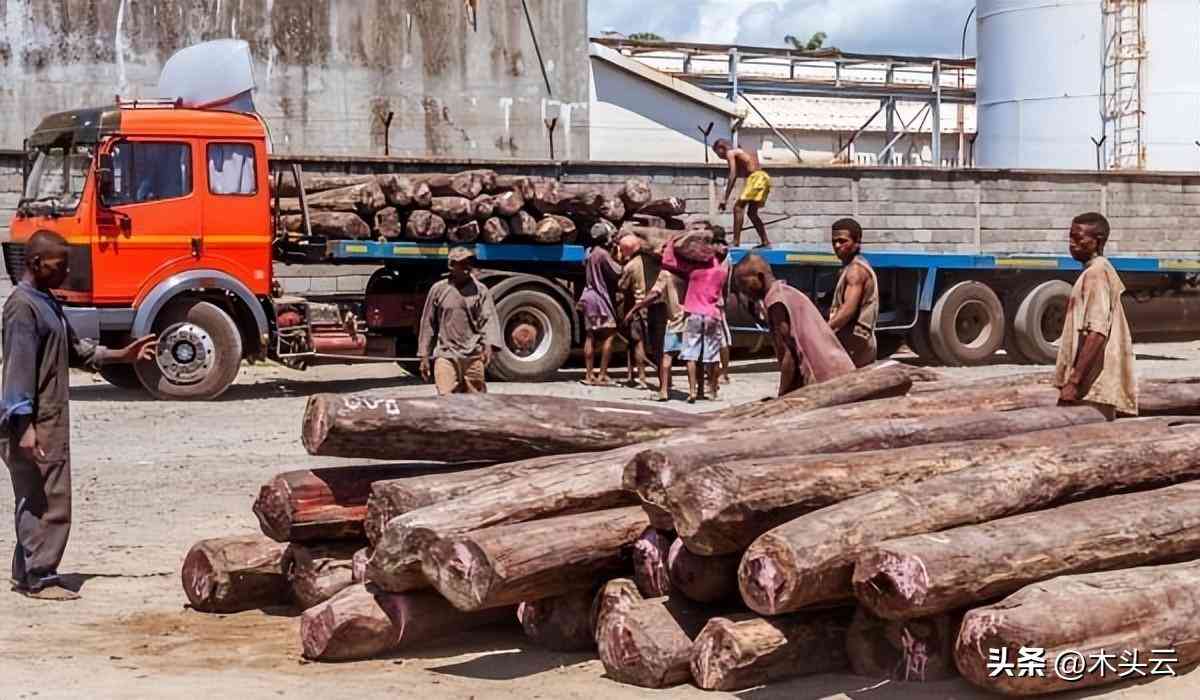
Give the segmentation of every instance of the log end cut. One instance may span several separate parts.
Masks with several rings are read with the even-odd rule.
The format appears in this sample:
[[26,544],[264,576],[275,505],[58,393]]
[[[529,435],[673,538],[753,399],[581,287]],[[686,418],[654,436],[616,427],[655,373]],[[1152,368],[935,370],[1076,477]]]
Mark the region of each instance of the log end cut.
[[731,675],[732,671],[742,665],[744,653],[740,645],[734,622],[728,618],[718,617],[710,620],[695,640],[690,665],[693,679],[697,686],[706,690],[732,690],[723,684]]
[[252,509],[259,522],[263,534],[278,542],[288,542],[291,538],[291,526],[294,516],[290,494],[290,486],[284,478],[276,476],[261,487]]
[[228,613],[285,604],[289,601],[289,586],[286,574],[289,546],[260,536],[207,539],[198,542],[188,551],[181,568],[182,587],[191,606],[201,612]]
[[924,603],[929,587],[925,564],[917,556],[907,556],[880,549],[869,549],[857,560],[852,581],[856,598],[876,615],[884,619],[899,620],[922,616],[928,612],[919,607]]
[[315,394],[308,399],[302,421],[301,434],[302,444],[310,455],[320,456],[324,454],[321,450],[333,421],[333,405],[337,397],[330,394]]
[[738,584],[743,599],[749,608],[762,615],[774,615],[790,610],[785,601],[785,593],[794,587],[793,573],[798,569],[790,548],[783,546],[775,546],[769,534],[759,538],[744,555],[738,569]]
[[484,605],[495,574],[485,551],[469,539],[452,537],[440,539],[424,549],[422,557],[422,570],[426,579],[448,600],[457,608],[464,611],[480,610]]
[[371,658],[392,651],[399,643],[400,633],[374,595],[364,585],[353,585],[326,601],[305,611],[301,617],[300,634],[303,657],[311,660],[330,661],[345,661]]

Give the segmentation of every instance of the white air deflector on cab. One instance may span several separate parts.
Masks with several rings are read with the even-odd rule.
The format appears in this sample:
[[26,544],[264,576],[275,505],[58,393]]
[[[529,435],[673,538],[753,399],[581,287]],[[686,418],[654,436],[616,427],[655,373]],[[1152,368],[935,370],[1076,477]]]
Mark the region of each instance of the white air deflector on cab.
[[168,60],[161,71],[158,90],[160,97],[173,101],[180,100],[183,107],[223,109],[255,113],[251,95],[255,85],[253,74],[253,61],[248,43],[242,40],[222,39],[202,43],[178,51]]

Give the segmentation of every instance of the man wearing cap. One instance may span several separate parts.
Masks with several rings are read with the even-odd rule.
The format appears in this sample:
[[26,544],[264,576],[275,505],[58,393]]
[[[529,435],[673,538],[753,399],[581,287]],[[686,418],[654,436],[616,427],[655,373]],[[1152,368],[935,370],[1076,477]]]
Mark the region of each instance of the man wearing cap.
[[[468,248],[456,247],[449,254],[449,276],[433,285],[428,294],[422,316],[418,344],[421,377],[427,382],[433,380],[439,395],[455,393],[486,393],[485,370],[492,358],[494,349],[501,348],[500,328],[491,292],[472,276],[474,254]],[[434,361],[430,364],[431,353]]]

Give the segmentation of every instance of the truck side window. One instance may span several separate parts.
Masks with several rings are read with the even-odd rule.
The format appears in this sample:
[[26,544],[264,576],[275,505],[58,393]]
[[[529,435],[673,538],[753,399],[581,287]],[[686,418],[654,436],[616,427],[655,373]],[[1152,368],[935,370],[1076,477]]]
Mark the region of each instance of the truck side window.
[[215,143],[207,145],[207,161],[209,185],[210,192],[215,195],[252,195],[257,193],[254,146],[250,144],[240,143]]
[[112,205],[132,204],[187,196],[192,191],[191,158],[190,145],[181,143],[143,142],[122,141],[112,148],[114,175],[113,197],[105,204]]

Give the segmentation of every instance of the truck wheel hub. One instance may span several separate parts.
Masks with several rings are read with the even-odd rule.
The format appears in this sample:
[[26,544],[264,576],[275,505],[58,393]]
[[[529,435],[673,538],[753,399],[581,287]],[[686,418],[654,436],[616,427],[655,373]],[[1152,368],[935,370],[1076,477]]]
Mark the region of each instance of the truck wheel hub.
[[169,327],[160,335],[157,346],[157,365],[165,377],[174,384],[192,384],[202,381],[208,374],[211,369],[215,351],[214,343],[209,335],[203,328],[191,323],[180,323]]

